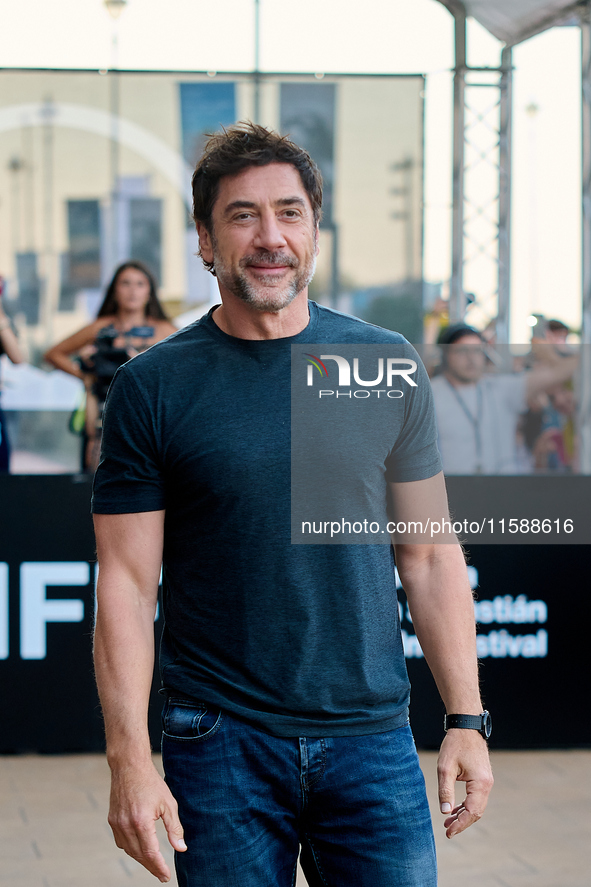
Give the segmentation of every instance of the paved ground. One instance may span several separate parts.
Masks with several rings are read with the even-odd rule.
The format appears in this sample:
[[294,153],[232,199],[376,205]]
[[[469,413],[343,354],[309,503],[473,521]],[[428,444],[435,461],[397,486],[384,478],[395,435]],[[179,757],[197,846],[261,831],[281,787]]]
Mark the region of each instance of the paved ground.
[[[435,818],[440,870],[440,887],[591,887],[588,860],[591,832],[591,750],[563,752],[498,752],[493,755],[496,785],[486,818],[452,842],[445,840],[436,803],[435,755],[427,752],[421,755]],[[104,758],[99,755],[45,756],[0,757],[0,887],[132,887],[159,883],[115,847],[105,819],[108,799],[108,772]]]

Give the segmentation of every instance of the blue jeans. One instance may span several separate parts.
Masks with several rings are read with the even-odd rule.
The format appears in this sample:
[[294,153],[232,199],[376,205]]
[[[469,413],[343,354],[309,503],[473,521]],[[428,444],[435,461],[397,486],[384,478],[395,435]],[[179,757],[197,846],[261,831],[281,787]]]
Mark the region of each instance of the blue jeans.
[[409,725],[388,732],[354,737],[300,738],[278,738],[222,712],[186,699],[171,697],[165,705],[162,753],[167,782],[177,800],[188,851],[174,855],[179,887],[294,887],[297,861],[301,845],[301,864],[310,887],[437,887],[434,840],[425,787]]

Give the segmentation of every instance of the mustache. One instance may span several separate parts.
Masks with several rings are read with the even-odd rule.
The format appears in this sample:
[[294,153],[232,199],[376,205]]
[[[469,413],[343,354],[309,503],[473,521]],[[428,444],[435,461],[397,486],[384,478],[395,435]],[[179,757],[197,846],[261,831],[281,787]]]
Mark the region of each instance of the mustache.
[[294,256],[287,255],[280,252],[260,251],[258,253],[245,256],[240,260],[239,265],[245,267],[262,263],[272,266],[280,266],[297,267],[299,263],[298,259]]

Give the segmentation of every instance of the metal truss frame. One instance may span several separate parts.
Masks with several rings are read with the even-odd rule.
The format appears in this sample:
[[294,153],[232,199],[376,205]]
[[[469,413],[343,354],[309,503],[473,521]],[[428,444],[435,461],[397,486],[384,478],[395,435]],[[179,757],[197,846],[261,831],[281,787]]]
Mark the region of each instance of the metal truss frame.
[[[577,16],[581,30],[582,66],[582,295],[581,361],[578,382],[579,414],[578,428],[581,442],[580,469],[584,474],[591,474],[591,0],[578,0],[560,14],[536,25],[535,30],[526,30],[503,50],[499,68],[471,68],[467,66],[466,43],[466,8],[460,0],[440,0],[454,16],[455,28],[453,198],[452,246],[452,271],[450,285],[450,319],[452,323],[462,321],[466,308],[466,283],[469,264],[474,255],[486,254],[490,260],[494,280],[496,275],[496,292],[482,294],[489,305],[496,293],[496,327],[497,340],[500,344],[509,343],[511,192],[512,52],[512,46],[541,31]],[[489,163],[497,173],[497,199],[485,198],[478,203],[471,198],[468,183],[470,168],[465,159],[470,150],[471,106],[470,92],[485,88],[497,94],[497,100],[489,103],[498,115],[496,119],[498,142],[491,144],[489,152],[480,151],[480,161]],[[487,216],[492,231],[486,243],[473,235],[473,219]],[[472,81],[474,75],[486,78],[486,84]]]
[[[452,269],[450,285],[450,319],[452,323],[463,320],[467,304],[466,291],[470,289],[470,270],[475,263],[488,267],[489,284],[486,291],[476,292],[477,301],[496,321],[497,342],[508,342],[509,331],[510,279],[510,245],[512,70],[511,47],[504,48],[499,68],[468,67],[466,48],[466,10],[459,1],[451,8],[455,21],[454,115],[452,251]],[[471,187],[472,180],[480,182],[475,188]]]
[[580,463],[582,472],[591,474],[591,4],[589,0],[580,9],[582,83],[582,325],[581,338],[583,345],[581,349],[580,385],[579,392],[579,431],[581,442]]

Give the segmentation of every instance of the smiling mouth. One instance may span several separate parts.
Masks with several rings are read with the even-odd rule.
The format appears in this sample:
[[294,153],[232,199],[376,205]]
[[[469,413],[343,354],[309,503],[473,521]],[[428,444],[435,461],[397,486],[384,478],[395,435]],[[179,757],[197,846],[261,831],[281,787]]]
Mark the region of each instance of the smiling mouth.
[[253,271],[266,274],[277,275],[282,273],[293,266],[285,264],[279,265],[271,265],[252,263],[247,266]]
[[270,254],[252,255],[244,256],[240,263],[244,267],[249,267],[256,270],[269,271],[282,271],[288,268],[295,268],[298,264],[298,260],[294,257],[279,253],[268,253]]

